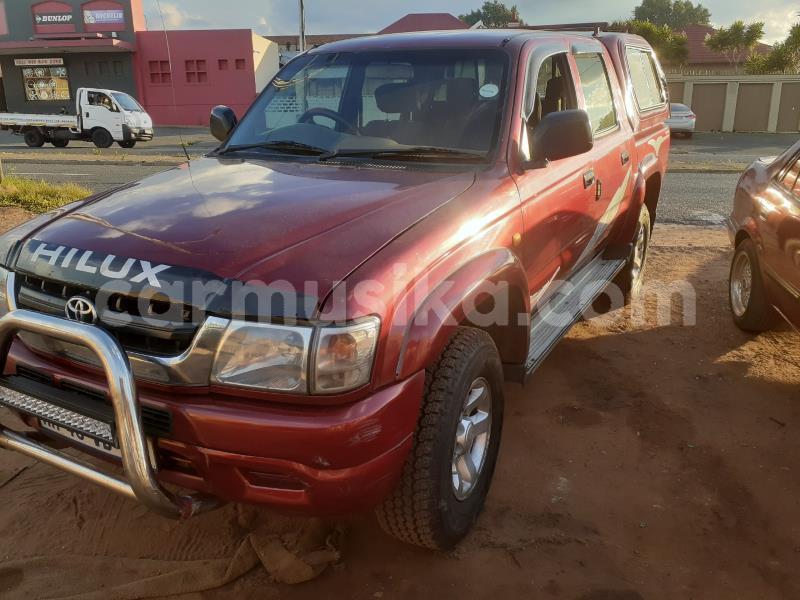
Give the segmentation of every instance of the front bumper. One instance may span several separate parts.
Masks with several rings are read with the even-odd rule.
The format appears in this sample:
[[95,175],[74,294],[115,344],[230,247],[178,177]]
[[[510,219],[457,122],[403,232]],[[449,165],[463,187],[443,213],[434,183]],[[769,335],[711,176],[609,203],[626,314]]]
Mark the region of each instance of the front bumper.
[[[106,375],[45,359],[16,341],[8,350],[4,374],[13,375],[19,366],[49,376],[54,387],[70,384],[119,396],[106,382],[123,380],[132,389],[113,402],[126,480],[109,481],[100,470],[84,463],[80,470],[50,458],[56,451],[39,443],[35,453],[19,444],[19,433],[0,429],[0,445],[26,454],[152,506],[131,482],[143,477],[160,495],[159,512],[173,516],[192,514],[213,504],[203,498],[267,505],[290,512],[317,515],[347,514],[371,509],[389,493],[399,477],[412,442],[424,385],[423,372],[350,405],[317,407],[278,405],[211,395],[206,388],[174,388],[153,386],[137,391],[129,369],[116,369]],[[0,338],[7,331],[36,329],[39,318],[55,321],[56,336],[62,323],[79,326],[81,335],[72,341],[89,347],[88,339],[101,339],[106,346],[95,348],[101,359],[121,351],[103,330],[26,311],[15,311],[0,320]],[[147,438],[147,432],[141,428],[141,407],[169,412],[173,428],[168,436]],[[198,493],[192,496],[170,497],[162,484],[172,484]],[[27,424],[38,428],[38,420],[29,413],[22,415]]]
[[151,141],[154,136],[154,130],[151,128],[134,128],[127,125],[122,125],[124,141]]

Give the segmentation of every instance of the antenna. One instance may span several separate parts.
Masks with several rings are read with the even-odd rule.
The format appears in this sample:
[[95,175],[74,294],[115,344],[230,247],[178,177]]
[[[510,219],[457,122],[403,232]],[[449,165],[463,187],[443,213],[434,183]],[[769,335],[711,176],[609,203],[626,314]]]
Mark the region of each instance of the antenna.
[[[174,79],[174,71],[171,50],[168,33],[166,27],[164,16],[161,5],[160,0],[156,0],[156,4],[159,12],[165,39],[168,60],[170,67],[170,80],[173,103],[173,108],[177,110],[177,98]],[[181,132],[179,130],[179,137],[183,151],[188,161],[192,161],[189,154]]]

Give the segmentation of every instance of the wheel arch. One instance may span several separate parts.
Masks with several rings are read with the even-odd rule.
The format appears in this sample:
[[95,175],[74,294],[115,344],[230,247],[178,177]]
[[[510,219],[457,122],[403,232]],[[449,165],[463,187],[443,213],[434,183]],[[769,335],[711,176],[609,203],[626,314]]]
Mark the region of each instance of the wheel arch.
[[458,327],[467,326],[486,331],[493,340],[507,371],[514,371],[517,364],[521,368],[527,357],[530,329],[530,300],[524,268],[519,259],[509,249],[496,249],[475,257],[445,278],[419,304],[405,331],[396,367],[396,378],[403,379],[428,366],[439,356]]

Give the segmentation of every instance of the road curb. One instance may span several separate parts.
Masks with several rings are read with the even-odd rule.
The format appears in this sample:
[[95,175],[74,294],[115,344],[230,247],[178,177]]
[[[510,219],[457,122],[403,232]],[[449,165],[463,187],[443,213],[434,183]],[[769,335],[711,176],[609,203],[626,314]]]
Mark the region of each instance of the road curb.
[[743,172],[745,168],[704,168],[684,167],[676,166],[667,168],[667,173],[705,174],[739,174]]

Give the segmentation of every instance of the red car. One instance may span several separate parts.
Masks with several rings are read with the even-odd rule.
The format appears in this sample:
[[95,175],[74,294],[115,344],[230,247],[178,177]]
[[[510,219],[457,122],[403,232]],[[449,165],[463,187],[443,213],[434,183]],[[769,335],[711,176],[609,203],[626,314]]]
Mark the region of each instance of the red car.
[[800,329],[800,141],[778,158],[762,159],[755,162],[746,170],[739,182],[729,223],[730,236],[735,248],[730,277],[730,303],[735,323],[744,330],[757,332],[772,328],[782,317],[796,329]]
[[[339,514],[376,508],[383,528],[405,541],[433,548],[450,548],[467,533],[485,502],[499,448],[504,414],[503,381],[523,382],[603,291],[614,281],[629,300],[639,291],[669,149],[668,101],[664,76],[651,49],[641,37],[596,32],[471,30],[383,36],[338,42],[304,53],[281,70],[239,123],[230,108],[216,107],[211,128],[223,145],[202,159],[35,219],[1,239],[0,258],[3,296],[0,335],[5,366],[1,404],[21,415],[34,434],[0,428],[0,444],[141,501],[168,516],[189,516],[222,501],[249,502],[307,514]],[[122,464],[124,479],[60,451],[61,444]]]

